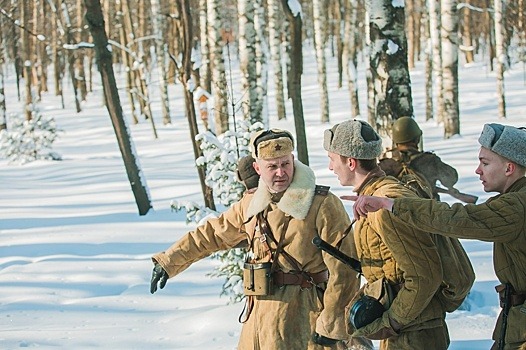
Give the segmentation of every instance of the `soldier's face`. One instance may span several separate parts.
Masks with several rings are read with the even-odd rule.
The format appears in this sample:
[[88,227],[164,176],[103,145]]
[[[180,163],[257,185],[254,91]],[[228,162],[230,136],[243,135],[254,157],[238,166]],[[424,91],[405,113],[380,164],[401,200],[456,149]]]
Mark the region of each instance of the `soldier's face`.
[[259,159],[253,164],[256,171],[267,186],[270,191],[277,193],[284,191],[288,188],[292,181],[294,173],[294,156],[291,154],[285,156],[268,160]]
[[508,161],[504,158],[490,150],[482,146],[479,152],[479,164],[475,171],[481,181],[485,192],[494,192],[503,193],[507,187],[508,178],[507,173],[507,168],[509,168]]
[[328,166],[329,170],[333,171],[338,178],[342,186],[350,186],[354,185],[354,178],[352,170],[350,164],[350,158],[343,157],[338,154],[332,152],[328,152],[329,164]]

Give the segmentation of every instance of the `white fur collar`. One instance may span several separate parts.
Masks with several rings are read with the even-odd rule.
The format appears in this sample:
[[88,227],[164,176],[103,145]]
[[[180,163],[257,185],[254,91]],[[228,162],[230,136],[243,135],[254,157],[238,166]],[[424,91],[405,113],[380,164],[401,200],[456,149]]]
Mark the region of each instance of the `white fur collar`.
[[[312,203],[315,193],[315,177],[314,173],[310,168],[295,159],[294,164],[294,176],[292,182],[283,195],[277,206],[280,210],[296,219],[301,220],[305,219]],[[265,183],[260,179],[258,187],[252,199],[247,211],[247,216],[251,217],[266,209],[271,202],[271,195]]]

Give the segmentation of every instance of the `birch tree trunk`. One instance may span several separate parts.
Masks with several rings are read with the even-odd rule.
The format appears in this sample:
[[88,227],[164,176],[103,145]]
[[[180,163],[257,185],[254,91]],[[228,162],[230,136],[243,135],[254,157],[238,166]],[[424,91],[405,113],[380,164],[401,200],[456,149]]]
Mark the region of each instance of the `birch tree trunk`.
[[[76,56],[76,73],[77,77],[76,81],[78,85],[78,89],[80,93],[80,97],[81,101],[86,101],[88,91],[86,82],[85,61],[86,56],[83,50],[76,50],[75,54]],[[84,23],[83,16],[84,8],[82,5],[82,0],[77,0],[77,22],[78,32],[76,38],[77,42],[87,42],[87,33],[84,28]]]
[[[5,49],[4,51],[3,35],[0,35],[0,131],[7,128],[6,102],[5,98],[4,83],[4,66],[6,54]],[[3,27],[3,19],[0,18],[0,27]]]
[[64,53],[62,49],[62,39],[64,36],[64,28],[60,19],[60,16],[53,0],[50,0],[49,3],[51,8],[52,28],[51,26],[52,34],[52,57],[54,74],[53,78],[55,87],[55,95],[61,97],[61,104],[62,108],[65,108],[63,92],[63,84],[62,80],[64,75],[64,61],[63,57]]
[[166,46],[164,43],[164,36],[165,30],[163,22],[163,15],[161,11],[161,5],[160,0],[151,0],[151,9],[153,17],[152,23],[152,27],[155,38],[156,59],[158,76],[160,93],[161,93],[161,108],[163,125],[171,124],[169,97],[167,83],[165,78],[166,70]]
[[[75,53],[71,50],[66,50],[67,61],[68,67],[68,71],[71,80],[74,93],[75,104],[77,113],[81,112],[81,108],[79,95],[78,86],[76,79],[75,68]],[[75,44],[74,31],[69,14],[69,10],[66,3],[62,0],[59,0],[59,7],[61,10],[63,22],[65,25],[65,35],[64,39],[65,43],[70,44]]]
[[301,162],[307,165],[309,164],[305,125],[301,92],[301,78],[303,70],[302,49],[302,23],[301,12],[296,9],[294,13],[289,6],[288,0],[281,0],[284,11],[290,26],[290,64],[287,81],[289,95],[292,100],[295,126],[298,158]]
[[424,54],[424,58],[425,70],[424,74],[425,84],[425,111],[426,121],[432,119],[433,119],[433,66],[433,58],[432,54],[433,50],[430,34],[430,26],[429,15],[423,18],[424,26],[424,32],[426,47]]
[[318,74],[317,75],[320,98],[320,110],[321,122],[329,122],[329,101],[327,85],[326,59],[325,56],[325,38],[326,24],[324,20],[327,15],[323,8],[323,2],[320,0],[312,0],[313,11],[314,31],[314,39]]
[[217,0],[207,0],[208,28],[209,41],[210,45],[210,53],[212,64],[212,93],[214,100],[214,116],[216,131],[216,135],[220,135],[229,129],[228,118],[228,111],[227,88],[226,78],[223,54],[223,50],[224,42],[220,34],[222,23],[219,13],[219,6],[220,2]]
[[410,79],[407,62],[407,41],[405,36],[404,7],[394,7],[392,0],[368,0],[367,3],[370,21],[371,53],[370,62],[375,91],[375,117],[377,129],[381,135],[390,135],[391,125],[394,120],[404,116],[413,116],[413,111]]
[[265,19],[263,0],[255,0],[254,13],[254,25],[256,32],[255,50],[256,58],[256,89],[257,97],[254,111],[257,121],[261,121],[268,120],[268,100],[267,96],[268,86],[268,73],[269,49],[264,30],[267,26]]
[[505,28],[504,23],[504,7],[503,0],[494,0],[495,36],[496,58],[496,68],[497,90],[498,112],[499,118],[506,118],[506,112],[504,74],[507,62],[504,38],[504,32]]
[[350,97],[351,107],[351,113],[353,118],[357,118],[360,114],[360,109],[358,96],[357,67],[357,34],[356,30],[357,26],[357,0],[345,0],[344,7],[344,33],[342,59],[342,68],[347,80]]
[[210,58],[210,45],[208,41],[209,37],[208,31],[207,12],[207,0],[199,0],[199,17],[200,39],[201,64],[200,69],[200,84],[203,89],[210,93],[211,91],[211,81]]
[[243,90],[243,95],[242,103],[244,118],[249,120],[251,124],[261,120],[261,116],[257,114],[256,108],[258,101],[257,87],[258,83],[257,78],[256,55],[256,31],[254,25],[254,21],[255,9],[253,0],[238,0],[239,32],[239,52],[240,68],[242,73],[241,78]]
[[[20,38],[21,40],[21,54],[23,65],[23,69],[25,88],[25,103],[26,105],[25,110],[26,120],[29,121],[32,119],[33,101],[32,87],[31,83],[32,71],[32,63],[30,59],[30,44],[29,35],[26,30],[22,30]],[[27,3],[22,2],[19,6],[20,11],[21,27],[26,28],[28,24],[28,14]]]
[[444,137],[448,138],[460,133],[458,94],[458,39],[457,0],[442,0],[441,6],[442,32],[441,30],[442,42],[442,63],[443,83],[444,105],[444,113],[443,117],[444,125]]
[[442,50],[441,27],[441,2],[434,0],[427,0],[427,3],[429,10],[430,37],[432,49],[431,53],[432,59],[433,72],[434,82],[435,80],[434,88],[436,99],[436,121],[439,123],[443,123],[445,106],[444,105],[443,82],[442,63]]
[[281,41],[281,37],[283,29],[282,22],[279,15],[280,14],[278,0],[267,0],[268,12],[268,20],[270,52],[270,55],[272,62],[274,74],[274,85],[277,116],[279,120],[286,119],[286,109],[284,95],[283,70],[282,67]]
[[140,215],[146,215],[151,207],[151,202],[147,188],[145,177],[142,174],[137,157],[134,153],[134,149],[132,139],[128,133],[128,129],[123,114],[112,64],[112,53],[108,49],[108,41],[106,33],[104,29],[104,21],[100,4],[100,0],[85,0],[86,12],[86,19],[91,31],[97,56],[97,60],[102,82],[106,104],[113,126],[127,173]]

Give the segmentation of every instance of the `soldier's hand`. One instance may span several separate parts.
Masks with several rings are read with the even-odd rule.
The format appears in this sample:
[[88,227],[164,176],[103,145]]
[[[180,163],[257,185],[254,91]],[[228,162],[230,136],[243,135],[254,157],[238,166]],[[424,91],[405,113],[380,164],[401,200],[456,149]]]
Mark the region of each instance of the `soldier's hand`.
[[155,293],[157,290],[157,283],[159,283],[159,289],[163,289],[166,284],[169,277],[167,273],[162,267],[160,264],[156,263],[153,269],[152,274],[150,290],[151,294]]
[[319,345],[326,346],[331,346],[337,343],[339,341],[338,340],[326,337],[321,335],[316,332],[315,332],[312,337],[313,342]]

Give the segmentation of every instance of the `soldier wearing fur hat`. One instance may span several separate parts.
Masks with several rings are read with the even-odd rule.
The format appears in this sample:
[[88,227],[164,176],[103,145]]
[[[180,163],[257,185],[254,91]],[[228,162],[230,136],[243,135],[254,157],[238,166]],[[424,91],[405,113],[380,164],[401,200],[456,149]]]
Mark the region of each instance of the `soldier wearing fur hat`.
[[[243,284],[246,297],[245,311],[239,318],[243,325],[238,346],[239,350],[337,349],[348,337],[344,309],[359,287],[359,280],[354,272],[336,259],[318,250],[311,242],[317,236],[338,247],[347,254],[352,254],[354,247],[351,239],[345,239],[345,231],[351,222],[341,201],[325,187],[316,185],[314,173],[309,167],[294,159],[293,153],[294,145],[292,136],[287,130],[271,129],[254,133],[250,142],[253,160],[246,160],[254,169],[260,178],[255,190],[246,191],[241,199],[217,218],[210,219],[203,225],[190,232],[166,250],[153,256],[154,268],[151,284],[151,293],[165,286],[167,280],[182,272],[194,262],[215,252],[243,245],[247,247],[248,252],[245,264]],[[366,350],[372,348],[372,342],[365,340],[355,339],[352,349]]]
[[[396,225],[385,215],[379,213],[355,222],[354,235],[358,258],[361,262],[363,275],[367,282],[350,305],[351,320],[355,303],[363,294],[381,301],[385,309],[382,315],[371,323],[355,327],[358,321],[349,326],[349,331],[354,336],[362,336],[371,339],[380,339],[380,349],[433,349],[437,350],[448,349],[449,337],[445,320],[445,310],[438,298],[442,280],[442,268],[436,245],[430,235],[421,234],[420,230],[401,223]],[[325,131],[324,138],[324,146],[329,158],[329,167],[338,177],[341,184],[345,186],[354,186],[354,191],[361,195],[365,194],[386,197],[406,197],[411,200],[417,199],[417,195],[393,177],[387,176],[379,166],[377,159],[382,151],[382,140],[368,123],[358,120],[348,120]]]
[[391,199],[367,196],[350,196],[345,199],[355,200],[354,209],[355,215],[367,217],[380,213],[396,223],[402,222],[413,227],[419,227],[431,230],[438,234],[451,237],[480,240],[494,243],[494,267],[496,275],[501,284],[495,288],[499,294],[502,310],[499,316],[493,335],[494,344],[492,349],[526,349],[526,158],[526,129],[505,125],[493,123],[485,124],[478,140],[481,146],[479,153],[479,164],[475,171],[479,176],[485,192],[499,193],[482,204],[450,204],[421,199],[412,201],[404,198]]

